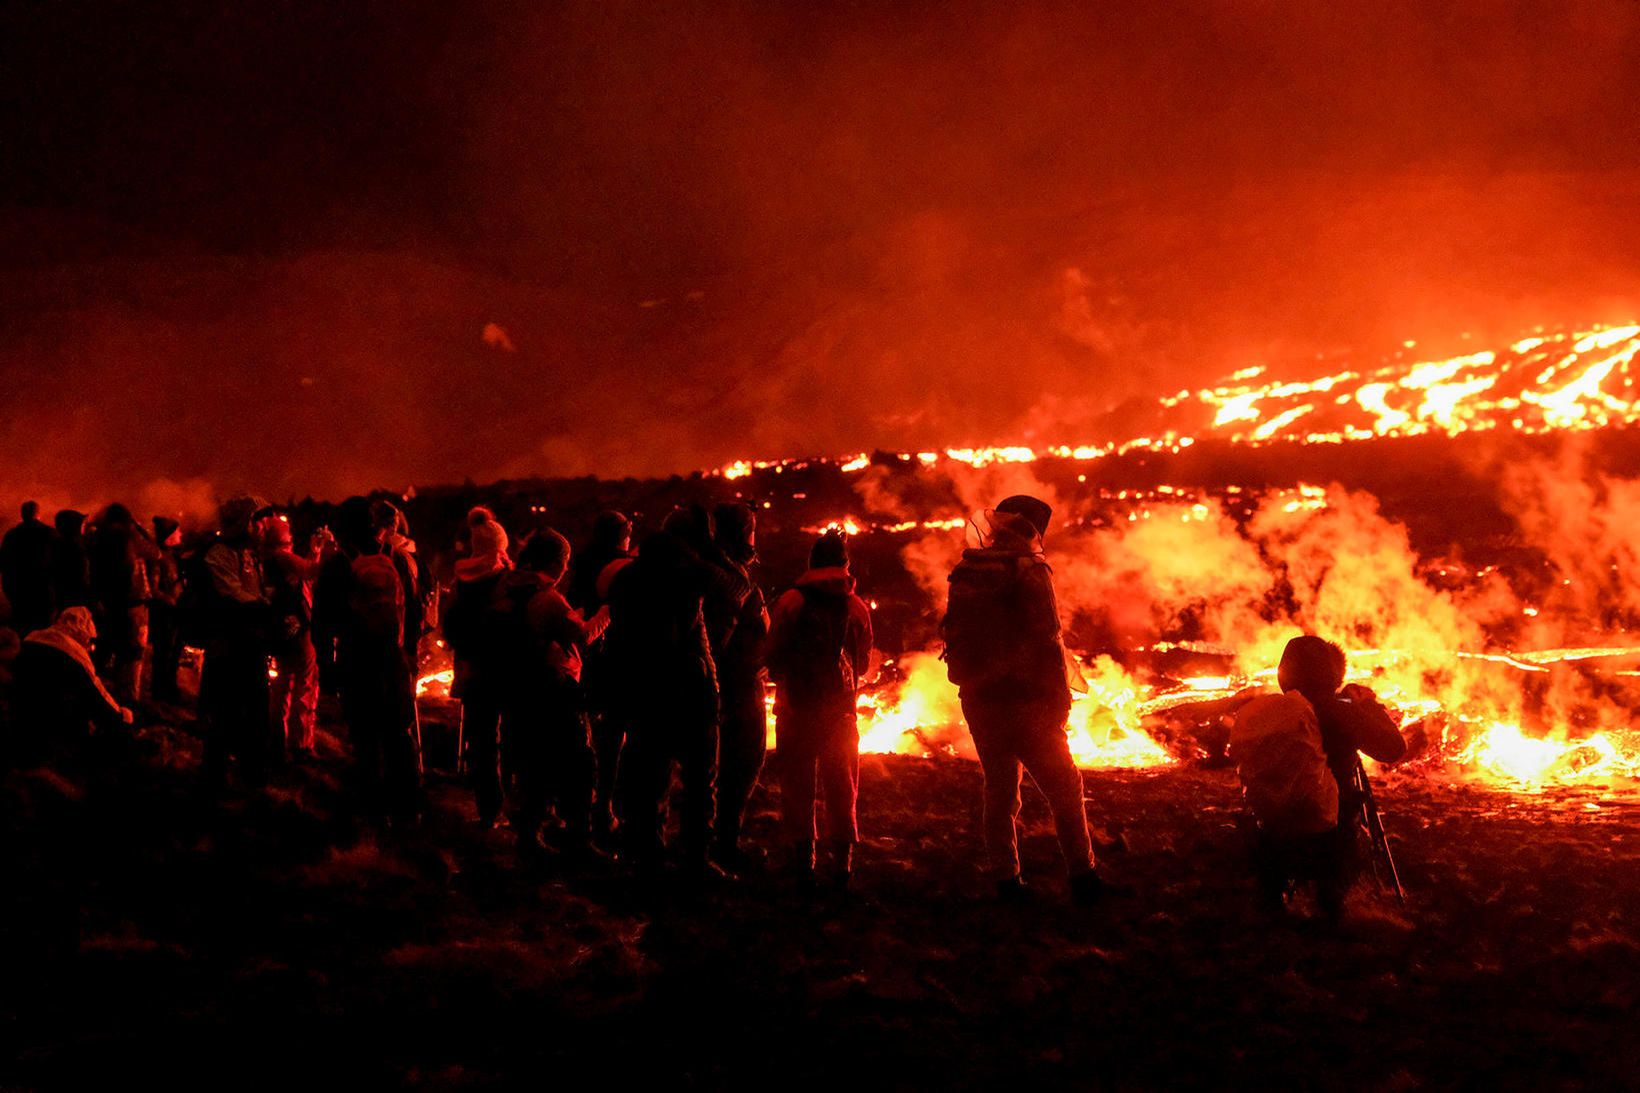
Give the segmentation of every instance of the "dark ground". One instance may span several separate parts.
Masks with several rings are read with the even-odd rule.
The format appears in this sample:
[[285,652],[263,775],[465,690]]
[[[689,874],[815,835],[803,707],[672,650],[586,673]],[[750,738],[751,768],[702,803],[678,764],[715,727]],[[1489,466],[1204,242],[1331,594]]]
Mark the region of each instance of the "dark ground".
[[[577,882],[518,870],[505,832],[478,833],[465,791],[435,779],[428,824],[412,836],[373,836],[344,815],[333,757],[267,791],[210,804],[195,795],[196,740],[166,727],[149,730],[158,747],[117,784],[91,785],[76,802],[39,777],[12,775],[5,792],[11,877],[0,1088],[492,1087],[663,1084],[665,1088],[1231,1086],[1261,1084],[1386,1089],[1466,1086],[1621,1087],[1640,1077],[1640,837],[1640,797],[1526,797],[1402,777],[1380,787],[1413,905],[1403,913],[1369,887],[1358,893],[1341,936],[1308,922],[1273,926],[1256,912],[1240,854],[1232,773],[1197,769],[1087,775],[1089,808],[1108,872],[1135,894],[1091,913],[1067,907],[1045,806],[1027,794],[1027,871],[1039,880],[1042,906],[1006,912],[990,903],[977,867],[978,767],[964,761],[869,757],[863,761],[860,861],[854,898],[804,903],[773,881],[745,883],[695,902],[645,902],[616,879]],[[66,906],[79,892],[78,938],[58,953],[38,937],[18,951],[24,913]],[[761,846],[774,844],[774,797],[760,791],[752,831]]]

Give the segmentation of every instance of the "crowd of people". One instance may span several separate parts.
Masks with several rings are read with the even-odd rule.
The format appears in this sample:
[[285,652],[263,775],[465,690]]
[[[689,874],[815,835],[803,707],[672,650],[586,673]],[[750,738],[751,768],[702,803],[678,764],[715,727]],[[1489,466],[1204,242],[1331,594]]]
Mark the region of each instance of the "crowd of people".
[[[672,866],[689,885],[762,871],[766,856],[742,835],[748,806],[764,769],[768,683],[774,683],[782,867],[802,889],[848,889],[859,839],[857,693],[872,661],[872,612],[856,592],[846,537],[833,531],[814,540],[805,572],[770,605],[758,580],[755,511],[743,504],[679,506],[634,549],[632,521],[617,511],[600,514],[581,550],[548,527],[515,544],[490,508],[474,507],[464,521],[447,587],[420,557],[403,512],[389,501],[350,497],[297,548],[289,516],[251,496],[223,502],[215,531],[184,553],[176,522],[159,516],[147,527],[116,503],[94,518],[66,510],[47,526],[31,501],[0,545],[0,574],[16,638],[6,763],[42,763],[128,738],[138,709],[181,700],[178,675],[184,645],[203,650],[197,697],[205,787],[262,786],[274,769],[313,761],[321,686],[339,696],[354,800],[367,819],[391,829],[415,827],[425,804],[416,682],[421,639],[439,634],[452,653],[462,755],[478,825],[511,829],[521,863],[600,871],[619,866],[655,882]],[[1022,775],[1028,772],[1049,803],[1075,902],[1097,903],[1112,891],[1095,868],[1080,776],[1065,736],[1076,663],[1066,652],[1045,544],[1053,510],[1039,499],[1018,494],[975,516],[969,546],[950,576],[943,653],[984,773],[983,832],[988,872],[1004,902],[1029,898],[1017,848]],[[1335,913],[1354,864],[1356,752],[1393,761],[1404,747],[1393,720],[1365,687],[1345,688],[1339,647],[1310,636],[1290,645],[1280,670],[1285,699],[1255,700],[1231,736],[1254,826],[1253,856],[1265,895],[1280,905],[1300,880],[1316,880],[1324,910]],[[677,799],[677,837],[668,845],[669,807]]]

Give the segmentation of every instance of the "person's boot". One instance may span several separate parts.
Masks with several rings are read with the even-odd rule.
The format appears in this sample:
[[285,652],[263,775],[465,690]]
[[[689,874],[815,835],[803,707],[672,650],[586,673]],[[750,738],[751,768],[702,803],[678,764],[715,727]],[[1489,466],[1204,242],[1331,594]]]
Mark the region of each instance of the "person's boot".
[[1132,894],[1128,888],[1107,881],[1094,869],[1071,875],[1069,885],[1072,902],[1078,906],[1092,906],[1105,902],[1114,897],[1122,897]]
[[1009,906],[1023,906],[1032,902],[1032,892],[1019,873],[1009,878],[996,882],[996,892],[999,903]]
[[846,842],[833,843],[833,850],[831,863],[830,888],[839,893],[847,893],[852,875],[853,851],[853,844]]

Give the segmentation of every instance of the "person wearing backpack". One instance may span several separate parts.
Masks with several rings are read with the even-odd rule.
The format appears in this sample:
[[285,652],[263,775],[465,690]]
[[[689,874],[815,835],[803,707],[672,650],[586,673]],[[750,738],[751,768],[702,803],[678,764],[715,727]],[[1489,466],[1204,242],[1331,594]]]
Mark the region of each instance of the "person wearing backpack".
[[398,826],[414,825],[420,810],[420,761],[416,728],[414,676],[404,648],[405,604],[415,582],[402,557],[386,543],[385,530],[373,522],[367,498],[351,497],[338,508],[336,532],[339,548],[322,566],[314,603],[316,629],[336,637],[336,676],[352,746],[358,797],[366,812]]
[[462,704],[462,733],[479,826],[489,828],[501,823],[503,796],[500,762],[503,675],[487,631],[487,617],[496,599],[500,583],[512,568],[507,533],[488,508],[474,507],[468,514],[469,555],[456,561],[452,598],[443,618],[443,632],[454,658],[454,679],[451,692]]
[[853,849],[859,840],[856,809],[859,771],[856,696],[860,679],[868,668],[872,646],[872,627],[869,607],[855,594],[845,538],[834,531],[821,536],[811,548],[808,570],[776,602],[771,614],[767,647],[767,667],[776,684],[776,761],[779,769],[783,826],[791,849],[793,872],[803,888],[813,884],[815,865],[815,802],[817,777],[824,800],[832,886],[846,889],[851,875]]
[[950,575],[947,611],[942,623],[948,677],[955,684],[984,775],[983,829],[990,873],[1002,902],[1022,902],[1030,896],[1020,870],[1017,828],[1022,773],[1028,772],[1049,804],[1068,874],[1072,899],[1084,905],[1097,902],[1106,889],[1095,867],[1086,818],[1082,778],[1070,753],[1066,725],[1071,702],[1067,665],[1050,567],[1043,556],[1043,539],[1053,511],[1047,503],[1026,495],[1014,495],[976,517],[970,529],[972,543]]
[[657,877],[664,865],[663,824],[674,765],[679,769],[683,790],[680,836],[687,880],[695,884],[721,877],[722,871],[708,858],[714,812],[719,702],[717,677],[702,607],[709,590],[710,572],[675,531],[664,528],[643,541],[637,559],[613,571],[608,588],[610,664],[622,691],[621,705],[628,720],[628,738],[621,757],[616,793],[623,855],[646,880]]
[[1382,762],[1396,762],[1407,748],[1394,718],[1367,686],[1344,683],[1347,659],[1341,647],[1312,634],[1289,640],[1278,666],[1279,694],[1256,697],[1238,709],[1233,718],[1229,747],[1253,822],[1252,858],[1262,897],[1273,912],[1284,912],[1288,895],[1298,881],[1314,881],[1322,913],[1335,921],[1341,916],[1344,896],[1354,879],[1358,864],[1359,814],[1362,802],[1354,777],[1360,753]]
[[199,708],[205,726],[204,769],[208,784],[219,787],[225,782],[230,757],[237,758],[246,781],[258,786],[266,780],[271,740],[269,680],[267,670],[272,624],[270,601],[261,560],[260,541],[265,504],[254,498],[238,495],[219,506],[219,537],[202,555],[197,583],[205,640],[205,656],[201,672]]

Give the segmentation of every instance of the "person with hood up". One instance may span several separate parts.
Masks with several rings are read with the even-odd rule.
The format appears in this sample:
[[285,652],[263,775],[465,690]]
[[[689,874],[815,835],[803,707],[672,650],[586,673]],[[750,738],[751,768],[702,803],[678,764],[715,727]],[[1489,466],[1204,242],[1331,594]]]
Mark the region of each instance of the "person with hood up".
[[1071,702],[1067,653],[1063,645],[1051,570],[1043,555],[1043,540],[1053,509],[1034,497],[1015,494],[975,518],[970,527],[971,546],[950,575],[948,605],[942,626],[948,675],[954,685],[984,773],[983,829],[991,875],[1003,902],[1020,902],[1029,895],[1020,871],[1017,830],[1022,772],[1028,772],[1049,804],[1069,876],[1072,899],[1083,904],[1096,902],[1106,889],[1095,867],[1085,812],[1083,781],[1069,750],[1067,720]]
[[147,650],[149,623],[149,564],[159,553],[124,504],[109,504],[99,519],[88,544],[93,592],[101,637],[102,662],[110,671],[123,700],[134,706],[141,698],[143,660]]
[[276,672],[272,685],[273,736],[276,756],[305,761],[313,756],[319,692],[318,665],[312,634],[313,588],[320,573],[324,550],[330,543],[328,534],[316,534],[306,556],[296,554],[289,520],[281,514],[266,521],[263,561],[274,619],[272,646]]
[[609,653],[629,712],[629,737],[621,758],[617,795],[624,853],[641,873],[652,880],[662,869],[664,812],[674,765],[680,769],[683,791],[680,835],[688,880],[698,883],[722,874],[709,859],[717,760],[718,684],[702,607],[713,575],[676,531],[664,529],[644,540],[636,560],[615,572],[609,586]]
[[24,638],[32,631],[50,625],[56,610],[52,576],[53,529],[38,518],[38,503],[28,500],[21,507],[21,522],[9,530],[0,541],[0,586],[11,609],[10,627]]
[[70,606],[93,606],[89,560],[84,535],[86,515],[75,510],[61,510],[54,517],[55,538],[53,543],[52,560],[53,599],[56,610],[60,611]]
[[417,734],[414,673],[405,651],[406,606],[416,582],[402,553],[393,551],[387,541],[387,529],[372,518],[369,500],[355,495],[338,506],[336,533],[339,547],[322,564],[314,602],[316,629],[335,638],[336,669],[344,718],[348,724],[358,798],[367,815],[402,827],[416,824],[421,805],[419,740]]
[[[585,654],[582,685],[590,714],[597,765],[593,818],[595,834],[607,842],[616,829],[614,796],[620,755],[627,733],[625,711],[620,700],[619,687],[608,653],[608,643],[600,638],[591,644]],[[631,561],[631,520],[621,512],[604,511],[595,518],[587,547],[575,554],[566,598],[585,618],[593,617],[606,607],[606,594],[616,572]]]
[[755,514],[748,505],[736,503],[720,505],[714,512],[719,565],[730,575],[727,591],[736,609],[728,634],[713,651],[719,674],[721,705],[718,763],[718,794],[712,856],[728,872],[742,875],[757,864],[740,842],[745,812],[764,764],[767,735],[765,648],[770,620],[763,593],[750,571],[756,561]]
[[1360,753],[1387,764],[1402,759],[1407,747],[1395,720],[1368,686],[1344,683],[1347,661],[1340,646],[1312,634],[1290,639],[1278,664],[1277,678],[1282,694],[1257,697],[1236,711],[1230,737],[1230,756],[1236,763],[1255,827],[1252,840],[1253,862],[1265,902],[1273,910],[1281,912],[1296,881],[1314,879],[1322,912],[1335,921],[1342,915],[1344,897],[1357,872],[1362,795],[1356,781]]
[[200,687],[200,710],[205,727],[204,771],[209,784],[220,787],[225,781],[230,756],[238,759],[247,782],[258,786],[266,780],[271,738],[267,659],[270,652],[271,608],[261,560],[260,539],[267,506],[261,500],[241,495],[223,502],[219,508],[220,537],[207,550],[203,561],[210,584],[207,638]]
[[461,701],[462,735],[480,826],[493,827],[501,821],[503,802],[500,743],[504,677],[497,659],[498,650],[486,623],[502,580],[513,567],[507,532],[487,507],[473,507],[468,516],[469,555],[456,561],[452,601],[442,615],[443,633],[454,657],[452,695]]
[[25,639],[14,666],[16,690],[13,700],[13,739],[7,749],[12,764],[21,767],[51,764],[83,753],[96,737],[127,733],[134,719],[131,709],[121,705],[98,677],[91,658],[98,634],[91,612],[85,606],[67,607],[49,627],[36,630]]
[[819,537],[811,549],[808,570],[775,602],[768,631],[766,665],[776,684],[776,758],[780,777],[782,818],[799,884],[805,887],[813,883],[815,863],[815,801],[817,776],[824,796],[833,886],[846,889],[851,874],[853,848],[859,840],[856,810],[859,764],[856,700],[859,682],[868,668],[873,640],[869,607],[855,594],[845,538],[835,531]]
[[149,605],[151,660],[150,697],[159,702],[177,703],[181,698],[177,680],[183,645],[179,615],[183,587],[180,555],[180,525],[174,520],[157,515],[153,519],[155,555],[149,562]]
[[570,560],[569,542],[549,527],[533,534],[520,553],[517,570],[502,576],[496,599],[498,610],[493,630],[504,651],[503,718],[511,766],[517,776],[520,803],[514,820],[520,855],[539,862],[548,850],[541,840],[541,829],[550,803],[562,824],[560,849],[576,865],[605,860],[592,844],[592,809],[595,761],[581,680],[584,650],[602,634],[608,615],[600,613],[588,621],[558,590]]
[[417,553],[416,544],[409,534],[408,520],[399,508],[384,498],[371,503],[371,519],[384,546],[402,570],[410,573],[411,583],[407,588],[403,643],[412,672],[418,668],[420,640],[427,624],[428,608],[427,596],[430,583]]

